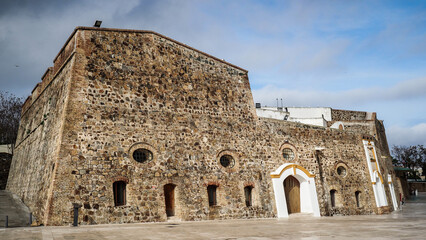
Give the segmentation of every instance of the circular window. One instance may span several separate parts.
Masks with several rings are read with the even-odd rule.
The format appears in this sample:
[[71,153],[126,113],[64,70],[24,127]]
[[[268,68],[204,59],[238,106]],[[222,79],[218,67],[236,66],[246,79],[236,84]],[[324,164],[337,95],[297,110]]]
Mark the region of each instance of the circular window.
[[230,155],[222,155],[220,159],[220,163],[223,167],[227,168],[231,168],[235,165],[235,161],[233,157]]
[[346,168],[344,166],[340,166],[337,168],[337,172],[339,176],[344,177],[346,176],[347,172]]
[[289,148],[284,148],[282,152],[284,159],[290,161],[294,159],[295,157],[293,150]]
[[153,155],[151,151],[147,149],[141,148],[137,149],[133,152],[133,158],[135,161],[143,163],[144,162],[149,161],[153,159]]

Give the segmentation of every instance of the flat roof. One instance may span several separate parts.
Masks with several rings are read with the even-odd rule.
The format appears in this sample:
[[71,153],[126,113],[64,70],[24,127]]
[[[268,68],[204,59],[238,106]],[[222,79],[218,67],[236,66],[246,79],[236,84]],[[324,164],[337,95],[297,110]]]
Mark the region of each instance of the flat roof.
[[409,168],[401,167],[394,167],[395,172],[396,171],[400,171],[405,172],[403,171],[407,172],[411,172],[415,171]]

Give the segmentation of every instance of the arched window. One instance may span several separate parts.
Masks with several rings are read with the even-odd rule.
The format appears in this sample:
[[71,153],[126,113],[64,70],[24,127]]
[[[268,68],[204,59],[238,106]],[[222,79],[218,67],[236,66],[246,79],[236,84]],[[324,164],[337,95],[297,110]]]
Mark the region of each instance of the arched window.
[[215,185],[209,185],[207,188],[208,194],[209,206],[216,206],[217,204],[217,199],[216,192],[217,186]]
[[290,148],[284,148],[282,151],[283,158],[288,161],[291,161],[295,159],[295,155],[293,150]]
[[360,191],[356,191],[355,194],[356,202],[356,206],[359,207],[360,207],[360,196],[361,192]]
[[245,197],[245,202],[247,207],[253,206],[252,205],[252,188],[254,187],[250,186],[246,186],[244,189]]
[[336,193],[337,191],[333,189],[333,190],[330,191],[331,204],[331,208],[332,207],[334,208],[336,205],[336,198],[335,200],[336,196]]
[[121,206],[126,204],[126,182],[122,181],[117,181],[113,183],[114,201],[115,206]]

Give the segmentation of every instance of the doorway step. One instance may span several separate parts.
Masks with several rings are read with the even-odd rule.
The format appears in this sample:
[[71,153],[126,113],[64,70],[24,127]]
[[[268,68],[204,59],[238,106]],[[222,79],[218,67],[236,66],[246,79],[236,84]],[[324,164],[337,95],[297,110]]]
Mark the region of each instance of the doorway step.
[[313,213],[291,213],[293,214],[289,214],[289,218],[295,219],[300,218],[307,218],[307,217],[309,218],[314,217]]
[[181,222],[181,218],[180,220],[177,216],[169,216],[171,217],[167,217],[167,222]]

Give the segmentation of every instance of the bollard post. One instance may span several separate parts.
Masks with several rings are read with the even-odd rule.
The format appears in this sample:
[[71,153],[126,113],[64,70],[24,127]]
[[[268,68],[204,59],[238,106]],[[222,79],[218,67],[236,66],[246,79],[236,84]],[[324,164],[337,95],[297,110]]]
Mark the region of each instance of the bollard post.
[[32,223],[32,213],[30,213],[29,216],[29,224],[31,227]]
[[8,216],[6,215],[5,228],[8,228]]
[[78,226],[78,210],[82,205],[75,203],[73,203],[74,213],[73,226],[76,226],[74,227]]

